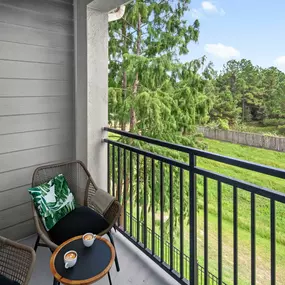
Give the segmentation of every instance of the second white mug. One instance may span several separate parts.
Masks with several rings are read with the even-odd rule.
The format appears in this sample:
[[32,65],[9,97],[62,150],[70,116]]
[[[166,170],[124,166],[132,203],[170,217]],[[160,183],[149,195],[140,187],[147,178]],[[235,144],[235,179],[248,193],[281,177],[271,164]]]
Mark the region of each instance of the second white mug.
[[87,247],[91,247],[93,244],[96,238],[96,237],[97,236],[92,233],[88,233],[84,234],[82,238],[83,242],[83,244]]

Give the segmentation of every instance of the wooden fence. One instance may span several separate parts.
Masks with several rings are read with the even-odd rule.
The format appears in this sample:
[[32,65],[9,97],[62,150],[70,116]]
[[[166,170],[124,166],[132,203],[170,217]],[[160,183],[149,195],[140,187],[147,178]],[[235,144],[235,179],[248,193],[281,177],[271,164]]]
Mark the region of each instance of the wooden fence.
[[285,152],[285,137],[278,137],[262,135],[262,134],[233,131],[214,129],[203,127],[198,127],[198,132],[202,133],[206,138],[229,142],[239,144],[273,150],[283,152]]

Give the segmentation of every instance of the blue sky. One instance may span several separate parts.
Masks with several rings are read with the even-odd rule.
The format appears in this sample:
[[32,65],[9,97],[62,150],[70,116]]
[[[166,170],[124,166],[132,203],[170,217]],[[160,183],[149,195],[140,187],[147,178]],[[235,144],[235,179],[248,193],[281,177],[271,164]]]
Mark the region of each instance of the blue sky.
[[207,1],[197,0],[192,0],[191,5],[192,10],[187,14],[186,18],[192,23],[194,19],[198,18],[200,22],[200,35],[198,44],[190,44],[190,53],[181,59],[186,61],[206,55],[208,59],[212,61],[217,69],[221,69],[224,63],[231,59],[238,59],[245,58],[250,60],[255,64],[264,67],[276,66],[285,72],[285,0],[274,0],[270,1],[260,0],[211,0]]

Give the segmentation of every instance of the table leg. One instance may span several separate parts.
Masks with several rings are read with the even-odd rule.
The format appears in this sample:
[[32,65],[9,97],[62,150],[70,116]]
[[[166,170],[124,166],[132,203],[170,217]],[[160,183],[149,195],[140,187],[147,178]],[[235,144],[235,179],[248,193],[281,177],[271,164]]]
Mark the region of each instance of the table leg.
[[111,279],[110,272],[108,272],[108,274],[109,284],[112,285],[112,280]]
[[60,281],[59,283],[54,277],[53,284],[54,285],[60,285]]

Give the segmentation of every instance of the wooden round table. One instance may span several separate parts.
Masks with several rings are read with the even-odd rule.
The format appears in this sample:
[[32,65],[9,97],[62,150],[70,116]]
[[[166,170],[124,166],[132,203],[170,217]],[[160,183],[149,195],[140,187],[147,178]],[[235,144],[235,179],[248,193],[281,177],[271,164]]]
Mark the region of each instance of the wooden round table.
[[[115,255],[115,250],[111,243],[103,237],[97,236],[92,246],[88,248],[83,245],[82,236],[78,236],[68,240],[62,244],[54,251],[50,260],[50,267],[53,275],[57,281],[65,285],[89,285],[99,280],[108,274],[109,283],[112,285],[110,274],[109,272],[114,261]],[[70,250],[75,250],[78,254],[76,266],[65,270],[64,258],[64,254]]]

